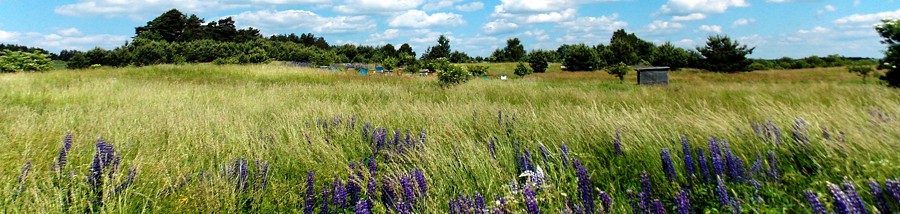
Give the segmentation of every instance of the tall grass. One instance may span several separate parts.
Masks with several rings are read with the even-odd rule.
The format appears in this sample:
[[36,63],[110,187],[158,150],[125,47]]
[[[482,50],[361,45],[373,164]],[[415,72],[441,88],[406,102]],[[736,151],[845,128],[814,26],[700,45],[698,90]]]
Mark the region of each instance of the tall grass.
[[[623,84],[606,73],[569,73],[551,72],[503,81],[477,79],[452,88],[441,88],[433,77],[362,75],[274,65],[236,66],[186,65],[160,65],[151,67],[0,74],[0,183],[0,205],[5,211],[26,212],[105,210],[111,212],[302,212],[308,171],[315,172],[315,195],[336,176],[346,181],[352,170],[347,165],[377,155],[379,174],[398,174],[419,167],[427,177],[428,193],[414,207],[417,213],[445,213],[449,202],[462,194],[472,195],[477,192],[489,199],[512,194],[508,185],[521,175],[516,160],[521,148],[530,151],[533,163],[546,173],[546,183],[535,197],[542,211],[553,213],[567,209],[566,200],[578,201],[578,176],[573,168],[563,166],[560,148],[564,143],[587,170],[593,186],[610,194],[616,213],[629,211],[626,189],[640,190],[640,174],[646,171],[654,184],[654,194],[671,211],[681,186],[694,188],[693,202],[697,210],[721,211],[710,186],[696,184],[685,176],[679,135],[686,135],[692,148],[706,148],[708,137],[727,139],[735,153],[750,166],[758,153],[777,152],[782,175],[781,181],[763,181],[762,202],[751,201],[752,184],[728,183],[728,187],[744,203],[746,212],[754,206],[763,212],[810,212],[803,190],[826,192],[826,182],[839,183],[846,177],[862,188],[869,177],[880,181],[900,176],[900,124],[896,116],[900,107],[900,91],[873,84],[866,84],[840,69],[821,69],[722,74],[681,71],[671,73],[672,84],[663,88],[635,86],[633,74]],[[114,145],[122,160],[119,172],[134,166],[137,178],[124,193],[107,198],[104,207],[91,206],[84,180],[95,151],[94,144],[101,137]],[[402,155],[374,151],[361,134],[364,122],[401,133],[427,131],[426,145]],[[252,164],[257,159],[269,163],[268,187],[260,191],[237,191],[225,172],[242,157]],[[768,143],[755,136],[750,123],[772,120],[785,136],[784,146]],[[75,173],[70,177],[50,170],[67,132],[74,134],[67,167]],[[670,149],[681,180],[673,183],[665,179],[659,155],[663,148]],[[809,123],[810,144],[800,144],[789,138],[791,126],[798,117]],[[68,178],[75,196],[71,205],[60,204],[64,189],[55,183]],[[22,165],[29,161],[33,164],[20,194],[17,189]],[[615,129],[621,133],[623,155],[614,155],[612,143]],[[520,195],[508,206],[517,213],[527,211]],[[834,136],[841,131],[846,141],[826,140],[821,133],[826,129]],[[342,126],[321,128],[321,120],[333,121],[340,114]],[[374,212],[386,212],[392,209],[375,200]],[[891,115],[889,121],[870,116],[870,111]],[[125,181],[125,174],[112,177],[109,186]],[[548,161],[541,160],[540,143],[548,149]],[[489,153],[488,142],[496,142],[496,158]],[[353,127],[348,124],[349,118],[357,118]]]

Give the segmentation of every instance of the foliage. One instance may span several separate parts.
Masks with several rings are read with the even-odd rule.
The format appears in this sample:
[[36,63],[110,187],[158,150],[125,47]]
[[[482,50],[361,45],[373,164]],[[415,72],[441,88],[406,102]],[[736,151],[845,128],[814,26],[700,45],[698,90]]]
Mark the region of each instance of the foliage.
[[885,53],[885,57],[878,67],[889,70],[880,78],[888,83],[888,85],[894,87],[900,87],[900,71],[897,67],[900,63],[900,19],[884,19],[882,23],[876,26],[876,30],[883,38],[882,43],[888,45],[888,49]]
[[612,75],[614,75],[622,82],[624,82],[624,77],[631,69],[631,67],[626,64],[622,62],[617,63],[617,64],[607,68],[607,72]]
[[476,77],[486,75],[490,67],[489,66],[481,65],[470,65],[466,66],[466,68],[469,73]]
[[869,66],[857,65],[853,65],[848,67],[848,72],[852,73],[856,73],[858,75],[862,77],[864,82],[866,81],[868,76],[870,76],[872,72],[873,74],[874,69],[873,68]]
[[625,29],[620,29],[614,32],[610,40],[609,50],[612,54],[607,58],[602,58],[610,63],[622,62],[628,65],[634,65],[638,63],[643,59],[651,58],[654,47],[653,43],[648,42],[639,38],[633,33],[628,33],[623,30]]
[[67,64],[67,68],[70,69],[79,69],[88,68],[91,64],[90,65],[90,61],[86,56],[85,58],[85,54],[79,52],[77,53],[76,53],[72,56],[71,57]]
[[[432,60],[442,58],[449,58],[451,53],[450,42],[444,35],[440,35],[438,39],[438,45],[429,47],[425,54],[423,54],[422,59],[425,60]],[[403,47],[400,48],[403,49]]]
[[517,76],[523,77],[532,73],[533,73],[531,69],[524,64],[520,62],[516,65],[514,72]]
[[593,71],[598,70],[603,68],[604,63],[598,56],[594,49],[582,44],[579,45],[572,45],[568,46],[565,55],[564,62],[567,70],[572,71]]
[[7,50],[2,50],[0,53],[0,72],[23,72],[27,71],[31,72],[40,71],[45,71],[51,69],[51,60],[47,54],[44,54],[38,51],[30,52],[13,51]]
[[449,64],[439,64],[440,68],[438,72],[438,81],[444,86],[449,86],[456,85],[464,83],[469,80],[472,76],[469,72],[462,68],[456,65],[452,65],[448,63]]
[[466,54],[467,53],[457,51],[453,51],[450,55],[449,60],[452,63],[469,63],[474,61],[475,60]]
[[524,47],[521,42],[518,38],[511,38],[506,41],[506,46],[501,49],[497,49],[492,53],[491,57],[493,60],[493,62],[518,62],[524,60],[526,53]]
[[679,70],[677,69],[688,67],[690,63],[690,53],[686,50],[682,48],[676,47],[670,42],[667,42],[657,47],[653,48],[650,58],[650,62],[654,65],[671,67],[674,70]]
[[552,52],[540,50],[533,50],[527,57],[529,64],[532,70],[536,73],[543,73],[547,70],[548,62],[551,57],[548,53],[552,53]]
[[336,54],[332,51],[319,51],[318,53],[313,56],[312,61],[314,64],[321,66],[329,66],[334,63],[338,62],[339,58],[337,54]]
[[748,66],[753,62],[745,57],[746,55],[751,54],[755,48],[750,48],[745,45],[740,45],[737,41],[733,41],[727,36],[716,35],[708,37],[706,46],[696,48],[705,58],[705,68],[711,71],[733,73],[733,72],[748,71]]
[[399,61],[397,58],[392,57],[388,57],[382,62],[382,66],[383,66],[385,70],[391,71],[398,67]]

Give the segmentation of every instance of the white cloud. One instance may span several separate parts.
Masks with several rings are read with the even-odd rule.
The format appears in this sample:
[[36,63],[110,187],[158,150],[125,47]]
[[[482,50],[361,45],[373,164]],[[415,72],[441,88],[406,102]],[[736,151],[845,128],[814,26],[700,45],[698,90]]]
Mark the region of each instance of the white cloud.
[[278,5],[289,4],[293,5],[302,4],[326,4],[331,2],[331,0],[218,0],[214,1],[204,0],[169,0],[165,1],[155,0],[79,0],[77,3],[67,4],[54,8],[54,12],[58,14],[73,16],[104,16],[108,17],[127,16],[135,19],[142,20],[140,16],[149,15],[157,15],[170,9],[175,8],[185,13],[194,13],[215,10],[219,10],[266,5]]
[[480,2],[472,2],[468,4],[459,5],[455,7],[456,9],[461,11],[468,12],[477,11],[483,9],[484,5],[484,3]]
[[453,7],[455,3],[461,2],[463,0],[430,0],[429,2],[425,3],[422,7],[422,9],[428,11],[432,11],[441,9],[446,8]]
[[681,16],[673,16],[672,21],[689,21],[702,20],[708,17],[704,14],[700,13],[690,13],[692,14]]
[[560,12],[555,12],[543,13],[525,16],[524,22],[532,24],[535,23],[552,23],[564,21],[569,20],[575,17],[577,12],[575,9],[571,8]]
[[581,17],[571,21],[560,23],[559,27],[565,28],[569,32],[580,33],[599,32],[610,32],[627,27],[628,23],[624,21],[618,20],[618,14],[613,14],[609,16],[591,17]]
[[680,23],[674,22],[670,22],[658,20],[653,21],[655,22],[650,23],[647,27],[648,30],[653,32],[654,31],[667,31],[679,29],[684,27],[684,25]]
[[817,15],[822,15],[828,12],[833,12],[837,10],[838,9],[834,6],[829,4],[829,5],[824,6],[823,8],[817,11]]
[[825,33],[829,31],[829,30],[830,29],[819,26],[817,26],[812,29],[808,30],[802,30],[802,29],[797,32],[801,34],[818,33]]
[[536,30],[532,31],[526,31],[523,35],[534,38],[538,41],[545,41],[549,39],[550,37],[546,34],[544,30]]
[[735,27],[741,26],[748,25],[755,22],[757,20],[750,18],[751,19],[742,18],[737,20],[732,23],[732,28],[737,28]]
[[414,9],[423,4],[425,0],[391,0],[387,1],[383,0],[346,0],[342,5],[336,6],[333,9],[338,12],[352,14],[387,14]]
[[867,14],[855,14],[837,19],[838,20],[833,21],[834,24],[843,27],[871,28],[875,24],[880,23],[880,20],[887,18],[895,18],[900,17],[900,8],[899,10]]
[[498,34],[510,32],[515,30],[519,28],[519,25],[515,23],[510,22],[506,22],[508,21],[504,19],[501,19],[490,22],[489,22],[483,25],[481,29],[486,33],[489,34]]
[[14,42],[21,45],[40,47],[48,50],[54,52],[64,49],[75,50],[88,50],[97,47],[102,47],[108,49],[119,46],[130,40],[129,36],[102,34],[96,35],[75,35],[71,34],[67,35],[55,34],[44,34],[33,32],[24,33],[18,32],[10,32],[0,30],[0,43],[7,43]]
[[674,43],[677,45],[681,47],[686,47],[695,46],[696,44],[696,42],[694,40],[690,39],[683,39],[676,42]]
[[11,32],[0,30],[0,43],[5,43],[16,42],[21,35],[17,32]]
[[722,32],[721,26],[715,25],[702,25],[698,27],[698,31],[699,30],[702,32],[714,33],[718,34]]
[[668,14],[680,14],[703,13],[723,13],[732,7],[747,7],[751,5],[744,0],[670,0],[664,5],[660,7],[660,12]]
[[754,34],[754,35],[738,37],[736,40],[751,47],[758,47],[763,45],[764,44],[768,43],[768,39],[764,38],[765,37],[758,35],[760,34]]
[[394,17],[389,20],[388,25],[392,27],[426,28],[436,26],[440,26],[449,27],[463,25],[465,22],[461,15],[452,13],[437,13],[430,15],[420,10],[409,10],[402,14]]
[[387,41],[396,39],[400,37],[400,30],[396,29],[388,29],[381,33],[370,34],[370,40],[377,41]]
[[74,28],[68,28],[64,29],[61,29],[56,32],[59,34],[65,36],[74,36],[81,35],[81,33],[78,29]]
[[375,22],[367,16],[349,16],[323,17],[309,11],[299,10],[273,11],[275,10],[262,10],[253,12],[249,11],[232,16],[237,24],[244,26],[252,26],[264,30],[289,29],[310,29],[316,33],[328,33],[335,34],[368,31],[375,28]]

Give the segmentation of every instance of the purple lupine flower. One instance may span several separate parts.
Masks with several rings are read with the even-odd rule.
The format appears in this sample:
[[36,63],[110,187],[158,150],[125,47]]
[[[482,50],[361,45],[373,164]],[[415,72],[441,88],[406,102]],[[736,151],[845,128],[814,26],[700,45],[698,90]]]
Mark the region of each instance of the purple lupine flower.
[[829,182],[827,185],[831,194],[834,198],[833,205],[833,209],[835,213],[840,214],[845,214],[856,213],[856,209],[848,196],[836,185]]
[[746,173],[744,161],[739,157],[737,156],[733,156],[732,160],[733,164],[732,163],[733,167],[729,170],[735,175],[735,180],[738,182],[745,182],[744,178],[746,177]]
[[658,199],[653,199],[651,206],[653,208],[651,209],[653,214],[666,214],[665,208],[661,201]]
[[754,179],[750,179],[749,182],[754,188],[753,198],[755,202],[760,203],[762,202],[762,200],[759,195],[759,191],[761,188],[761,183]]
[[724,182],[721,177],[717,179],[717,182],[716,191],[719,201],[721,207],[729,207],[731,204],[731,199],[730,199],[728,191],[725,186]]
[[426,141],[427,131],[423,129],[423,130],[420,131],[420,138],[419,140],[421,145],[426,145]]
[[473,213],[480,214],[485,213],[486,208],[487,208],[484,197],[479,193],[477,191],[474,195],[474,204],[475,212]]
[[725,165],[726,167],[729,178],[734,182],[742,182],[739,170],[743,168],[738,166],[738,159],[733,154],[731,150],[730,146],[726,140],[721,140],[722,147],[724,154]]
[[329,190],[332,187],[327,186],[327,183],[322,189],[320,214],[328,214],[330,213],[329,208],[329,198],[331,194]]
[[489,142],[488,146],[489,154],[490,154],[492,158],[496,159],[496,156],[495,143],[493,139],[490,139]]
[[[136,176],[136,168],[132,166],[129,170],[125,181],[115,188],[114,191],[115,195],[120,193],[129,187],[133,182]],[[189,180],[189,176],[186,181],[187,182],[191,181]]]
[[336,208],[337,209],[343,209],[347,208],[347,204],[346,200],[347,198],[347,192],[345,184],[335,176],[332,187],[333,188],[332,193],[332,203]]
[[613,142],[614,147],[614,151],[616,155],[622,155],[623,153],[621,146],[621,138],[620,134],[619,129],[616,129],[615,132],[615,136]]
[[862,199],[859,195],[857,190],[853,183],[846,179],[845,178],[843,185],[843,189],[857,213],[861,213],[868,214],[868,211]]
[[773,135],[775,143],[778,146],[780,146],[783,141],[782,133],[781,132],[779,128],[770,120],[768,120],[767,123],[767,127]]
[[548,162],[548,152],[545,146],[541,143],[539,143],[539,147],[544,163]]
[[353,172],[358,172],[355,162],[351,162],[349,166],[350,172],[348,175],[348,179],[346,183],[346,188],[347,194],[349,198],[348,204],[353,205],[357,204],[359,200],[359,194],[361,190],[361,187],[359,183],[361,178],[359,174]]
[[681,191],[676,194],[675,201],[677,209],[676,208],[676,213],[681,214],[688,214],[692,213],[693,208],[690,199],[689,195],[685,192]]
[[[733,214],[738,214],[742,213],[742,208],[741,203],[739,199],[735,198],[735,199],[731,201],[732,211]],[[734,196],[737,197],[737,195]]]
[[371,212],[370,206],[368,202],[368,200],[360,200],[355,206],[355,214],[370,214]]
[[401,134],[399,130],[394,130],[394,134],[392,140],[391,146],[397,151],[401,151],[403,148],[401,144],[400,143]]
[[400,184],[404,194],[404,202],[408,204],[414,204],[416,199],[415,186],[413,183],[412,178],[410,178],[410,176],[403,175],[405,176],[401,176],[400,180]]
[[709,145],[710,157],[712,164],[714,175],[721,177],[724,176],[724,167],[723,160],[721,156],[721,151],[718,146],[718,144],[715,138],[710,138],[709,141]]
[[534,166],[532,160],[533,160],[530,152],[528,149],[524,149],[523,164],[523,171],[534,171]]
[[377,172],[377,165],[376,161],[375,156],[373,156],[369,158],[368,164],[369,176],[371,177],[375,177]]
[[635,193],[631,190],[630,189],[626,190],[626,192],[627,195],[629,200],[629,203],[633,213],[643,213],[643,211],[639,206],[638,204],[641,199],[640,198],[636,198]]
[[756,159],[752,165],[751,166],[749,173],[748,178],[753,179],[753,178],[757,178],[758,174],[761,173],[763,161],[762,162],[761,154],[757,153],[756,158]]
[[366,195],[369,197],[367,198],[371,198],[375,197],[375,192],[377,187],[377,183],[375,177],[373,176],[371,177],[369,177],[368,184],[367,183]]
[[768,161],[769,167],[769,173],[768,171],[769,176],[773,178],[775,181],[780,180],[780,172],[777,160],[774,151],[769,150],[768,152],[768,156],[769,162]]
[[581,197],[581,201],[583,205],[588,212],[593,212],[595,206],[594,204],[593,185],[590,179],[586,168],[582,164],[579,160],[573,158],[573,166],[575,167],[578,179],[579,196]]
[[671,182],[677,181],[677,173],[675,170],[668,148],[664,148],[661,152],[660,154],[662,163],[663,170],[668,180],[673,181]]
[[644,194],[648,196],[648,199],[653,196],[652,186],[651,185],[651,181],[649,177],[646,172],[644,172],[640,174],[640,176],[642,191]]
[[304,214],[311,214],[313,213],[314,199],[315,190],[314,189],[314,173],[311,169],[307,174],[307,178],[306,193],[304,205]]
[[870,178],[869,182],[869,186],[871,190],[872,196],[876,206],[877,210],[881,213],[891,213],[890,207],[888,205],[883,192],[882,193],[881,185],[876,181]]
[[601,202],[602,208],[604,211],[604,213],[610,213],[612,208],[612,204],[613,202],[611,198],[608,193],[604,191],[600,191],[599,196],[599,198]]
[[408,130],[407,129],[404,138],[404,145],[405,145],[410,148],[415,148],[415,144],[412,139],[411,132]]
[[815,214],[828,214],[828,211],[818,198],[818,197],[815,192],[814,192],[810,190],[804,190],[804,195],[805,193],[806,198],[812,209]]
[[72,134],[69,132],[67,132],[64,138],[63,145],[58,155],[57,159],[54,163],[51,169],[53,171],[55,171],[62,172],[67,161],[67,156],[72,144]]
[[896,180],[887,179],[885,183],[885,189],[887,193],[891,196],[900,204],[900,182],[894,181]]
[[536,198],[535,193],[530,186],[531,185],[526,185],[523,192],[524,199],[526,206],[527,212],[530,214],[538,214],[540,213]]
[[683,152],[683,158],[685,166],[685,170],[687,174],[688,177],[693,176],[695,175],[695,171],[694,167],[693,160],[691,153],[691,149],[686,136],[685,135],[681,135],[682,146]]
[[418,189],[421,197],[426,197],[427,195],[427,190],[428,190],[426,178],[424,174],[419,168],[415,168],[413,172],[413,176],[418,186]]
[[495,195],[494,200],[495,198],[495,203],[497,204],[492,213],[493,214],[506,214],[511,213],[506,209],[507,202],[506,198],[503,197],[499,195]]
[[361,132],[362,132],[362,139],[365,141],[371,140],[369,138],[369,134],[371,126],[370,122],[366,121],[364,125]]
[[267,161],[264,161],[261,166],[260,164],[260,160],[257,159],[256,163],[257,165],[257,180],[259,181],[259,185],[258,190],[263,190],[266,188],[268,180],[268,173],[269,165]]
[[247,185],[248,174],[247,165],[248,165],[247,160],[243,158],[239,160],[239,167],[238,169],[239,175],[237,183],[238,188],[237,189],[242,191],[246,191]]
[[705,157],[703,148],[696,148],[698,157],[697,161],[698,161],[701,174],[701,175],[706,182],[711,183],[712,181],[707,162]]
[[562,154],[562,162],[564,167],[568,167],[569,159],[569,150],[565,143],[564,142],[561,146]]
[[389,177],[389,176],[384,175],[386,176],[382,176],[382,203],[383,203],[389,208],[396,208],[395,206],[395,202],[397,198],[396,195],[394,186]]

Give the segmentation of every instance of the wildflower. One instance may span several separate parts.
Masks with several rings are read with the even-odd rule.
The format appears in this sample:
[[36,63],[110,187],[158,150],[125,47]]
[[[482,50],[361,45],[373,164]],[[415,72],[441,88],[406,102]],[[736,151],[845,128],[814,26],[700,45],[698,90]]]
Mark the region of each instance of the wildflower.
[[900,203],[900,182],[895,181],[893,180],[887,179],[885,183],[885,188],[887,193]]
[[423,129],[423,130],[420,131],[420,140],[419,138],[420,144],[424,146],[426,143],[426,139],[427,131]]
[[485,200],[483,196],[480,193],[476,192],[474,196],[474,203],[475,213],[485,213],[486,207]]
[[594,188],[589,177],[588,173],[586,169],[581,162],[576,159],[573,160],[573,164],[576,169],[576,172],[579,180],[578,181],[579,195],[581,198],[583,206],[591,213],[594,209],[594,199],[593,190]]
[[393,183],[391,181],[388,176],[382,176],[382,201],[386,206],[390,208],[394,208],[395,206],[395,200],[397,199]]
[[664,214],[666,213],[665,208],[661,201],[658,199],[654,199],[651,206],[652,208],[653,214]]
[[67,161],[67,156],[69,151],[71,147],[72,139],[72,134],[69,132],[67,132],[64,138],[63,145],[58,155],[57,159],[54,163],[51,169],[53,171],[57,171],[62,172]]
[[717,181],[716,192],[719,199],[720,205],[720,206],[725,207],[727,207],[731,205],[731,200],[729,196],[728,191],[725,186],[723,180],[719,177]]
[[681,191],[676,194],[675,202],[676,204],[676,213],[681,214],[691,214],[693,209],[691,203],[690,198],[686,192],[682,191]]
[[625,191],[627,195],[629,200],[629,203],[633,213],[642,213],[643,210],[642,210],[638,204],[640,200],[640,198],[637,198],[632,190],[629,189]]
[[[738,200],[737,198],[731,201],[732,210],[732,213],[737,214],[743,213],[742,212],[742,208],[740,200]],[[735,197],[737,197],[736,194]]]
[[763,163],[761,158],[761,154],[758,153],[756,156],[756,160],[754,162],[751,166],[749,173],[749,178],[756,178],[759,173],[761,172]]
[[829,182],[828,185],[829,190],[834,199],[833,204],[834,208],[833,208],[836,213],[856,213],[855,208],[847,195],[836,185]]
[[600,191],[599,196],[600,202],[601,200],[602,209],[603,209],[605,213],[610,213],[612,206],[613,201],[612,200],[608,193],[604,191]]
[[868,212],[862,199],[859,195],[853,183],[846,179],[845,178],[843,185],[844,191],[849,199],[851,203],[858,213],[868,213]]
[[[131,167],[128,172],[126,179],[126,180],[117,187],[114,189],[114,193],[117,194],[128,188],[133,182],[136,176],[136,169],[133,167]],[[189,176],[187,181],[189,182]]]
[[759,195],[759,191],[761,187],[761,185],[757,180],[753,179],[749,180],[749,182],[754,188],[753,198],[757,203],[761,203],[762,201]]
[[493,139],[491,139],[490,141],[489,139],[488,149],[490,154],[492,158],[496,159],[496,156],[495,143]]
[[721,155],[721,151],[718,146],[718,144],[715,138],[710,138],[709,140],[709,144],[710,158],[712,162],[712,166],[714,170],[714,175],[719,176],[724,176],[724,165],[722,161],[723,161]]
[[332,186],[333,190],[332,191],[332,203],[336,208],[337,209],[343,209],[347,207],[346,198],[347,200],[347,190],[345,184],[335,176]]
[[795,141],[799,143],[805,144],[809,144],[809,139],[807,135],[808,123],[801,118],[797,118],[794,123],[792,127],[793,128],[792,132],[792,136]]
[[778,146],[780,146],[783,141],[782,133],[781,132],[778,127],[774,125],[774,123],[770,120],[768,120],[767,126],[770,131],[774,136],[775,144]]
[[539,147],[544,163],[548,162],[548,152],[545,146],[541,143],[539,143]]
[[877,181],[870,179],[869,182],[869,186],[871,190],[872,196],[875,203],[876,207],[880,213],[891,213],[883,192],[881,188],[881,186]]
[[701,174],[705,182],[711,182],[711,177],[708,166],[707,167],[707,162],[705,158],[703,148],[697,148],[697,152],[698,158],[697,160],[699,164]]
[[427,196],[427,191],[428,187],[427,186],[426,179],[423,173],[419,168],[415,168],[413,174],[413,176],[418,186],[418,189],[420,193],[420,196],[423,197]]
[[650,178],[648,176],[646,172],[644,172],[640,174],[640,176],[642,191],[643,193],[650,197],[652,197],[653,194],[652,189]]
[[376,163],[375,156],[373,156],[369,158],[368,164],[368,168],[370,177],[375,177],[377,172],[377,167]]
[[371,213],[371,209],[368,200],[360,200],[355,206],[355,214],[369,214]]
[[669,181],[677,181],[677,172],[676,172],[668,149],[664,148],[661,152],[660,157],[661,155],[662,166],[665,174]]
[[774,151],[769,150],[771,151],[768,151],[769,163],[768,161],[769,167],[769,176],[776,180],[780,180],[779,166],[778,165],[776,157]]
[[562,162],[564,167],[568,167],[569,159],[569,150],[565,143],[564,142],[561,146],[562,153],[563,157],[562,158]]
[[315,190],[314,189],[314,172],[310,170],[307,174],[306,196],[305,198],[304,207],[304,213],[307,214],[311,214],[313,213],[314,199]]
[[[327,185],[322,188],[321,197],[321,205],[320,214],[326,214],[330,213],[329,210],[329,198],[331,194],[329,190],[332,187],[328,187]],[[308,208],[311,209],[313,208]]]
[[691,149],[688,143],[688,139],[685,135],[681,135],[682,146],[683,150],[683,158],[685,166],[685,170],[686,172],[689,176],[693,176],[695,173],[695,171],[693,163],[693,159],[691,153]]
[[540,213],[536,198],[535,193],[530,186],[526,185],[524,189],[523,194],[526,206],[527,212],[530,214],[536,214]]
[[404,192],[405,199],[404,203],[411,204],[415,203],[415,194],[414,187],[415,189],[412,179],[408,176],[401,176],[400,180],[400,184],[402,189]]
[[259,165],[259,160],[257,160],[257,178],[260,182],[258,190],[263,190],[266,188],[268,180],[268,173],[269,165],[267,161],[263,162],[262,166]]
[[369,131],[371,126],[370,122],[366,121],[364,125],[361,132],[362,132],[362,138],[364,141],[369,140]]
[[803,191],[806,197],[808,202],[813,210],[814,214],[828,214],[827,210],[818,198],[814,191],[809,190],[805,190]]

